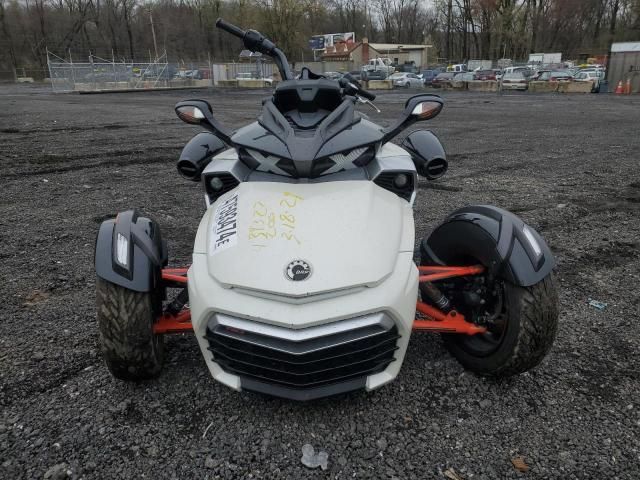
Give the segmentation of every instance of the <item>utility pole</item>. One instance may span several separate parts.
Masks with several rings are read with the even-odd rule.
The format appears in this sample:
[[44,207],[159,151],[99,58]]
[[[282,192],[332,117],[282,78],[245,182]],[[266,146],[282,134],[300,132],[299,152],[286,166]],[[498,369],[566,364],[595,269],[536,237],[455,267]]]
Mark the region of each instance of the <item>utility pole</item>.
[[150,7],[149,12],[150,22],[154,46],[155,56],[156,62],[158,58],[158,56],[157,43],[155,30],[153,20],[151,8]]

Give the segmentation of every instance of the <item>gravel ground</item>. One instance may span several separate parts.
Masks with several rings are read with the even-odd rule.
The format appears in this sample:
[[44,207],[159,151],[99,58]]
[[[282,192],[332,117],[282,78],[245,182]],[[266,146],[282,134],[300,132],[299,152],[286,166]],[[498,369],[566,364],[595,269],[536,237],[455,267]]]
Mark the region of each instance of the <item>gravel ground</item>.
[[[372,393],[359,392],[303,404],[227,389],[211,379],[194,339],[188,335],[169,338],[167,367],[159,379],[136,385],[112,379],[98,354],[94,299],[93,245],[99,222],[118,211],[135,207],[158,218],[168,239],[172,264],[186,264],[203,206],[200,186],[180,179],[173,166],[182,146],[197,130],[178,121],[171,107],[180,98],[206,97],[222,121],[238,127],[254,118],[265,92],[188,91],[99,95],[53,95],[40,86],[0,87],[0,247],[3,317],[0,326],[0,478],[7,478],[270,478],[444,478],[451,467],[464,479],[530,478],[640,478],[639,338],[640,224],[640,98],[605,95],[547,95],[445,94],[446,110],[430,124],[448,149],[451,170],[441,182],[421,182],[416,210],[417,232],[421,237],[452,209],[471,203],[492,203],[516,212],[543,234],[557,255],[562,309],[558,339],[546,360],[534,371],[509,380],[492,381],[465,372],[447,353],[437,335],[415,334],[398,380]],[[376,103],[384,112],[370,117],[386,124],[396,117],[409,93],[384,93]],[[329,470],[307,470],[299,460],[306,442],[329,453]],[[531,469],[521,474],[511,462],[520,455]],[[587,305],[590,298],[608,303],[602,311]]]

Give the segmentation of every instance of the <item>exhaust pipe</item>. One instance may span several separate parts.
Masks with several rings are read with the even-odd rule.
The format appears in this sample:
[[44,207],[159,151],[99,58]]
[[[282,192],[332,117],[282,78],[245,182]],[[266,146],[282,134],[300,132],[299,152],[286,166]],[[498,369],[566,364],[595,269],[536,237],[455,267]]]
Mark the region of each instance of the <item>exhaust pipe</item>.
[[448,163],[446,159],[446,154],[438,138],[431,131],[425,130],[421,130],[412,133],[406,137],[402,145],[411,155],[416,169],[419,174],[429,180],[434,180],[443,176],[448,171]]
[[441,177],[447,172],[448,168],[448,162],[443,158],[436,158],[424,161],[418,173],[423,176],[429,180],[433,180],[437,179]]
[[182,150],[180,157],[177,163],[177,169],[181,176],[192,181],[200,181],[202,173],[207,166],[211,161],[214,155],[225,149],[225,145],[219,138],[212,134],[207,132],[202,132],[193,137]]

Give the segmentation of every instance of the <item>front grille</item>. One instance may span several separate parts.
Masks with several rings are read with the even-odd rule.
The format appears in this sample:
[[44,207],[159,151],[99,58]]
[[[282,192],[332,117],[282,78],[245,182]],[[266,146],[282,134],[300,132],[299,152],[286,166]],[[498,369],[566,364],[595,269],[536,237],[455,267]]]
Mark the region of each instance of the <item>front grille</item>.
[[386,315],[380,313],[326,325],[299,330],[271,326],[217,314],[209,322],[205,336],[214,359],[225,371],[248,379],[299,389],[310,389],[363,377],[382,371],[393,361],[399,335],[396,327]]

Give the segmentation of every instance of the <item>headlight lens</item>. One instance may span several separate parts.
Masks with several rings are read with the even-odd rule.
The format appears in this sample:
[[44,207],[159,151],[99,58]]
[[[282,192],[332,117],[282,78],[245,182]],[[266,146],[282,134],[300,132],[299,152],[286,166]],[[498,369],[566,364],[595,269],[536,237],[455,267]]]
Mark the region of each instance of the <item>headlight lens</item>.
[[209,183],[209,184],[211,188],[214,192],[218,192],[224,188],[224,183],[219,177],[215,176],[210,178]]
[[396,176],[393,181],[394,184],[397,188],[401,189],[405,188],[408,184],[409,182],[409,178],[407,174],[401,173],[397,175]]

